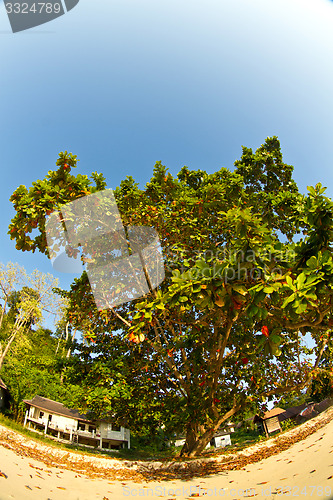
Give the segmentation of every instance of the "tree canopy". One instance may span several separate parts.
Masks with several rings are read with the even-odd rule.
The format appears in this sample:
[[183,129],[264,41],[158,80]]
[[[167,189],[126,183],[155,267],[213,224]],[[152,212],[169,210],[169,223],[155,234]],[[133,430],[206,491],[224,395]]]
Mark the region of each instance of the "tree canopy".
[[56,316],[61,305],[65,301],[53,292],[58,283],[51,274],[44,274],[36,270],[29,276],[23,267],[9,262],[6,266],[0,262],[0,370],[9,351],[14,341],[20,336],[29,331],[32,324],[39,325],[43,319],[43,313],[52,314]]
[[[129,421],[133,402],[140,402],[141,410],[136,416],[149,415],[149,407],[153,408],[151,419],[171,428],[186,431],[186,442],[182,452],[193,456],[200,453],[222,424],[255,402],[263,408],[269,399],[307,387],[319,369],[320,360],[331,344],[333,277],[332,243],[333,235],[333,204],[320,184],[308,188],[308,195],[300,194],[292,176],[293,168],[283,162],[279,140],[272,136],[255,152],[245,147],[233,171],[223,168],[212,174],[183,167],[175,178],[159,161],[155,166],[152,178],[142,190],[132,177],[127,177],[114,192],[124,227],[149,226],[155,228],[159,235],[165,264],[165,280],[155,289],[151,288],[145,296],[98,312],[86,273],[74,281],[69,291],[59,291],[68,301],[67,318],[73,328],[80,330],[98,355],[96,360],[91,357],[92,351],[86,353],[90,366],[87,377],[91,377],[91,402],[99,414],[115,411]],[[9,233],[19,249],[49,253],[45,231],[45,217],[69,202],[107,188],[102,174],[92,173],[92,181],[86,176],[70,174],[76,164],[76,157],[66,152],[59,155],[57,171],[50,171],[44,180],[34,181],[30,190],[21,185],[11,197],[16,213],[9,227]],[[81,259],[85,267],[101,265],[101,254],[87,253],[81,248]],[[134,387],[121,391],[122,375],[132,372]],[[310,333],[314,343],[314,362],[304,344],[303,336]],[[67,255],[79,258],[78,249],[66,244]]]

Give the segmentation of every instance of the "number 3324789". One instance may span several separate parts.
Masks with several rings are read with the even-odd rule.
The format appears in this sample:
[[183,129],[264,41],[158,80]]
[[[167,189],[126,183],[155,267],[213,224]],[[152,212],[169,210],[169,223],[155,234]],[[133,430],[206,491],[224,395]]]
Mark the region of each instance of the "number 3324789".
[[8,14],[30,14],[28,13],[39,14],[43,13],[50,14],[59,14],[61,10],[61,3],[49,3],[51,2],[46,3],[36,2],[29,6],[27,3],[9,2],[5,2],[5,7]]

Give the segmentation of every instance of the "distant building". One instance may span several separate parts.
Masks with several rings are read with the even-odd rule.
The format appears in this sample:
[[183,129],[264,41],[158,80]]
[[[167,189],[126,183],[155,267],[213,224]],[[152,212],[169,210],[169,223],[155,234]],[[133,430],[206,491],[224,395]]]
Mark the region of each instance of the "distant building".
[[228,433],[233,433],[235,430],[235,424],[233,422],[229,421],[228,421],[221,426],[219,430]]
[[130,449],[130,430],[116,425],[111,422],[103,420],[90,420],[84,414],[80,414],[77,410],[67,408],[61,403],[37,395],[31,400],[23,400],[28,407],[25,416],[24,426],[30,428],[43,430],[45,434],[48,434],[60,440],[63,440],[82,445],[96,447],[103,449],[118,449],[126,447]]
[[[205,449],[212,447],[218,448],[223,447],[230,445],[231,445],[231,441],[230,432],[229,432],[221,430],[216,432],[210,442],[206,445]],[[185,435],[178,435],[173,442],[175,447],[179,447],[184,445],[186,440],[186,439]]]
[[303,403],[303,404],[296,406],[290,407],[285,410],[279,416],[280,422],[291,419],[296,420],[298,416],[299,415],[307,408],[314,405],[314,403]]
[[253,418],[253,422],[257,425],[258,430],[262,432],[264,431],[267,437],[271,433],[277,431],[281,432],[282,430],[280,424],[280,415],[286,411],[284,409],[276,407],[269,411],[265,413],[263,417],[257,415]]
[[210,440],[210,445],[216,448],[224,447],[226,446],[230,446],[231,444],[231,440],[230,433],[226,432],[218,432],[216,433],[215,433],[211,441]]
[[296,417],[296,422],[298,423],[302,423],[312,418],[313,418],[333,405],[333,398],[326,398],[326,399],[318,403],[312,403],[308,404],[306,408],[302,409],[302,410]]
[[312,402],[284,409],[276,407],[265,413],[263,417],[257,415],[253,418],[253,422],[257,425],[258,429],[265,432],[268,437],[269,433],[276,431],[281,431],[281,422],[288,420],[292,420],[299,424],[313,418],[326,409],[333,405],[333,398],[328,398],[319,403]]

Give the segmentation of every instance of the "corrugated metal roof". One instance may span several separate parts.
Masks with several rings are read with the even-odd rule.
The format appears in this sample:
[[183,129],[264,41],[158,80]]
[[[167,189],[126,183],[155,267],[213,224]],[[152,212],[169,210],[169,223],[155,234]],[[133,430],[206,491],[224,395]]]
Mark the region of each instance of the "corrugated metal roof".
[[315,405],[314,409],[319,413],[324,411],[328,408],[333,405],[333,398],[328,398],[316,404]]
[[55,414],[71,418],[77,420],[85,421],[90,422],[84,414],[80,414],[77,409],[70,409],[66,407],[61,403],[37,395],[31,400],[23,400],[28,405],[33,406],[42,410]]
[[304,403],[304,404],[297,406],[291,407],[286,409],[284,413],[282,413],[279,417],[280,421],[282,421],[290,418],[294,418],[301,413],[304,409],[308,407],[310,403]]
[[298,417],[299,415],[304,417],[311,418],[315,416],[329,407],[333,405],[333,398],[328,398],[317,404],[313,403],[304,403],[300,405],[288,408],[285,410],[281,408],[277,407],[265,413],[263,417],[256,415],[253,418],[253,422],[257,423],[275,416],[278,416],[279,421],[281,422],[287,419],[294,418]]

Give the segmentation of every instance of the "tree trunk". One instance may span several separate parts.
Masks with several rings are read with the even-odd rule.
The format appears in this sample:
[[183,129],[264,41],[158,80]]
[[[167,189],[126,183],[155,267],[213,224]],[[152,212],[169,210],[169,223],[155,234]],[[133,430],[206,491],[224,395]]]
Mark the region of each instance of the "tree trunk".
[[217,414],[214,423],[209,423],[209,428],[205,428],[197,424],[196,416],[193,413],[192,421],[189,422],[186,429],[186,440],[181,452],[181,456],[195,457],[201,454],[214,435],[221,425],[243,408],[241,403],[235,402],[233,406],[230,410],[220,417]]
[[16,330],[16,331],[10,338],[4,350],[3,351],[1,346],[0,366],[0,371],[2,367],[4,362],[5,357],[7,354],[9,350],[11,345],[15,338],[17,333],[18,333],[18,330]]
[[194,422],[190,422],[187,427],[186,432],[186,440],[180,454],[183,456],[194,457],[201,454],[211,440],[214,434],[215,429],[211,428],[203,432],[203,430],[199,425]]
[[77,330],[75,329],[73,334],[72,337],[71,341],[72,345],[71,346],[68,350],[66,357],[66,359],[69,359],[71,352],[73,343],[74,343],[75,338]]

